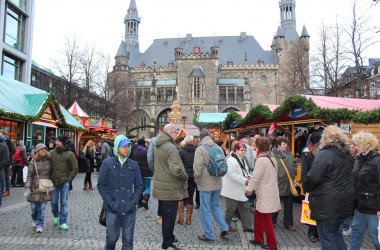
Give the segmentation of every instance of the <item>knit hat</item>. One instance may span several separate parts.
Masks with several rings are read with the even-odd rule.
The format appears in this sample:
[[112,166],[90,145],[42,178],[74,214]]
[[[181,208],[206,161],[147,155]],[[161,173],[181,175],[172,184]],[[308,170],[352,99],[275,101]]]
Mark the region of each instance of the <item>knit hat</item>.
[[18,144],[20,146],[24,146],[24,143],[21,139]]
[[311,135],[310,140],[310,141],[313,145],[319,142],[321,138],[321,133],[319,132],[315,132]]
[[137,144],[141,146],[145,146],[146,142],[145,139],[142,138],[138,140]]
[[57,137],[57,140],[62,141],[60,142],[64,145],[66,145],[66,143],[68,139],[69,138],[65,135],[61,135]]
[[46,145],[42,143],[38,143],[40,144],[37,144],[35,148],[35,152],[37,152],[41,149],[43,148],[47,149]]
[[207,129],[203,128],[200,132],[200,140],[203,140],[203,138],[210,135],[209,131]]
[[136,135],[130,134],[129,133],[126,137],[130,140],[136,138]]

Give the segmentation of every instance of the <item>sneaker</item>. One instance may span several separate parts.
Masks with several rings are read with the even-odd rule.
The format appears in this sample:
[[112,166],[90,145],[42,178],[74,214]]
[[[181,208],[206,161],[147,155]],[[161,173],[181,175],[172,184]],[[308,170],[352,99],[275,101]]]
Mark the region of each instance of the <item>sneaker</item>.
[[38,226],[36,230],[37,233],[42,233],[43,232],[43,228],[40,226]]
[[174,246],[169,246],[168,248],[164,249],[161,250],[180,250],[182,249],[175,247],[177,246],[172,245]]
[[176,238],[172,244],[176,246],[179,244],[179,240],[177,239]]
[[60,227],[61,229],[67,231],[65,230],[69,230],[69,226],[65,223],[63,224],[61,224]]
[[200,235],[199,234],[198,239],[205,242],[214,243],[214,240],[212,239],[206,238],[206,236],[204,235]]
[[37,227],[36,222],[37,221],[32,221],[32,225],[34,229],[35,228]]
[[351,229],[350,228],[346,230],[344,230],[343,229],[342,234],[346,236],[350,236]]
[[296,231],[295,227],[293,226],[285,226],[285,229],[291,231]]
[[223,231],[220,233],[220,237],[226,237],[228,233],[232,233],[228,230],[224,230],[226,231]]
[[239,218],[235,216],[232,218],[233,223],[234,222],[235,222],[239,220]]
[[56,217],[53,219],[53,223],[54,225],[58,225],[59,223],[59,219],[60,218]]

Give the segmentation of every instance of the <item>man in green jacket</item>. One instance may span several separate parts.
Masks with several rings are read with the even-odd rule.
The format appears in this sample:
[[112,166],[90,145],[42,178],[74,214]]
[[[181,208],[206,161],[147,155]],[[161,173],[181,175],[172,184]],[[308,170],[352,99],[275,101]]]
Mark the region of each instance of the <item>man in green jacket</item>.
[[[55,143],[56,145],[55,149],[50,151],[51,156],[52,166],[50,177],[54,185],[54,189],[52,195],[52,212],[54,217],[53,224],[56,225],[60,224],[60,228],[63,230],[68,230],[69,228],[67,224],[66,225],[68,214],[68,199],[69,187],[70,183],[74,178],[78,171],[78,164],[75,156],[70,147],[66,147],[66,143],[68,139],[67,135],[58,136]],[[60,199],[60,208],[58,204]]]
[[178,201],[188,197],[187,188],[187,181],[188,177],[176,146],[175,141],[178,136],[177,128],[172,124],[168,124],[163,128],[163,132],[159,135],[155,143],[156,147],[154,159],[153,193],[153,197],[159,201],[158,206],[158,213],[162,218],[162,228],[163,240],[162,249],[180,250],[174,244],[178,243],[173,233],[177,214]]

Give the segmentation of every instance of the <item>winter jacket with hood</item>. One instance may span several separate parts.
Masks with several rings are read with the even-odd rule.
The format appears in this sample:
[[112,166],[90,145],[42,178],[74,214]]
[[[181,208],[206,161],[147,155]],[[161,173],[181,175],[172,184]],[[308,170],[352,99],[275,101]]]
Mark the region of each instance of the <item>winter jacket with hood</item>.
[[194,178],[193,163],[194,161],[195,151],[197,147],[192,144],[187,144],[183,149],[179,150],[179,152],[180,156],[185,168],[185,170],[188,176],[188,178]]
[[129,151],[129,155],[125,158],[121,158],[118,154],[118,148],[121,141],[126,140],[132,145],[128,138],[123,135],[120,135],[116,137],[114,144],[114,154],[115,156],[105,159],[102,163],[99,174],[97,188],[103,200],[103,206],[106,210],[106,211],[124,215],[136,211],[136,204],[138,203],[143,187],[140,171],[137,163],[133,160],[129,158],[131,151]]
[[342,148],[342,146],[338,144],[325,144],[316,152],[314,161],[310,170],[303,181],[304,185],[304,191],[313,193],[312,194],[310,202],[311,218],[315,220],[330,220],[348,217],[352,215],[354,203],[354,190],[352,170],[352,162],[348,152]]
[[78,172],[78,164],[75,155],[68,146],[63,146],[61,147],[57,147],[50,151],[52,167],[50,174],[50,178],[55,186],[61,185],[67,182],[71,182],[75,177]]
[[[27,196],[27,201],[32,202],[42,202],[51,201],[52,197],[52,194],[43,193],[39,191],[39,184],[38,179],[49,179],[51,170],[51,164],[50,153],[47,151],[47,155],[43,157],[35,154],[29,164],[28,171],[27,179],[26,181],[25,188],[30,188],[31,193]],[[38,171],[38,175],[37,177],[36,166]]]
[[148,166],[147,153],[147,149],[143,146],[139,145],[133,153],[133,157],[136,162],[137,162],[140,169],[141,175],[143,177],[152,177],[153,175],[152,171],[150,170]]
[[355,194],[355,207],[359,212],[367,214],[372,214],[376,215],[378,210],[380,212],[380,153],[376,151],[370,151],[365,154],[359,154],[355,162],[353,172],[354,176]]
[[185,169],[174,141],[167,133],[163,132],[158,137],[156,141],[156,148],[154,158],[153,197],[158,200],[169,201],[182,200],[188,197],[187,189],[188,187],[187,181],[188,179]]
[[216,145],[213,141],[210,136],[205,136],[200,143],[195,152],[194,163],[193,165],[195,182],[199,191],[213,191],[222,189],[222,177],[218,177],[212,176],[208,173],[207,167],[209,164],[210,159],[210,155],[209,151],[206,147],[201,145],[206,145],[212,147]]

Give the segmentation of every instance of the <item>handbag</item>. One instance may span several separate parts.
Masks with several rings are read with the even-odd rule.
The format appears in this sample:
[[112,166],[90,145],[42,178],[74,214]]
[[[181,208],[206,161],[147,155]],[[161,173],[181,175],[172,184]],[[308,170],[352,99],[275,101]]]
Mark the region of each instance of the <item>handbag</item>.
[[281,158],[279,158],[285,171],[286,171],[289,181],[289,184],[291,193],[294,197],[298,197],[300,195],[300,191],[296,188],[296,184],[299,188],[300,185],[296,181],[291,178],[288,170],[284,162]]
[[306,193],[305,196],[304,200],[302,200],[301,213],[300,218],[300,222],[304,224],[313,225],[311,226],[316,226],[316,221],[311,219],[310,217],[311,211],[309,205],[309,193]]
[[36,171],[38,179],[39,189],[40,192],[49,194],[50,193],[54,190],[54,186],[51,180],[49,179],[40,179],[37,168],[35,161],[34,160],[34,164]]
[[105,207],[102,207],[99,217],[99,222],[102,226],[106,226],[106,212],[104,208]]

